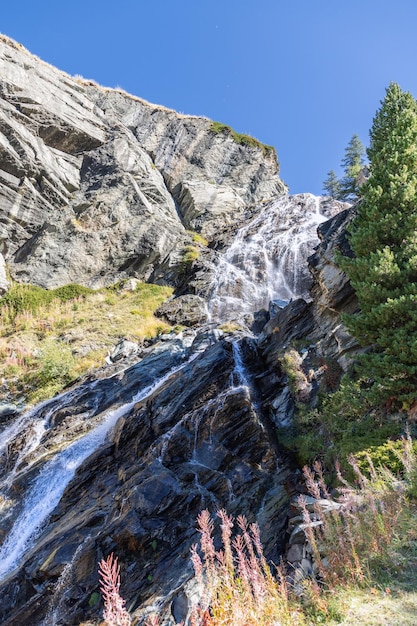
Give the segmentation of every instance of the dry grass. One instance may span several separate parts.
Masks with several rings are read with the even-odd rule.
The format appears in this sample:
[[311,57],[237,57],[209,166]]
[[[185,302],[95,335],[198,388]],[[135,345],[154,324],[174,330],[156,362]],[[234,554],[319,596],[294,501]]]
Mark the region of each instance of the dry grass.
[[[282,568],[278,568],[276,577],[274,577],[264,557],[257,524],[249,525],[244,517],[240,516],[235,520],[223,511],[217,512],[221,522],[221,550],[216,550],[213,535],[215,528],[209,513],[206,509],[198,516],[198,524],[201,535],[200,546],[193,546],[191,556],[197,581],[204,592],[198,604],[193,607],[190,622],[192,626],[307,626],[301,610],[290,598],[290,592]],[[159,616],[151,616],[147,622],[147,626],[159,626]],[[236,524],[238,532],[233,535],[233,529]]]
[[[341,485],[338,500],[341,506],[337,509],[328,506],[332,501],[327,490],[320,466],[316,464],[314,473],[305,467],[306,482],[312,496],[318,500],[313,512],[309,512],[301,500],[307,536],[312,549],[320,577],[323,597],[329,597],[341,607],[346,615],[343,621],[325,623],[341,623],[347,625],[414,624],[417,605],[417,513],[416,498],[417,458],[410,437],[402,439],[402,451],[397,453],[402,465],[402,473],[397,476],[383,467],[375,468],[369,457],[367,473],[360,470],[354,457],[349,458],[357,481],[353,487],[339,474]],[[321,520],[321,526],[307,526],[312,520]]]
[[[93,368],[103,365],[107,352],[122,338],[138,342],[170,329],[168,325],[154,316],[154,312],[172,292],[172,288],[140,283],[135,291],[119,289],[105,289],[65,302],[58,299],[37,308],[35,312],[25,311],[16,314],[7,306],[0,307],[0,377],[7,380],[10,392],[20,394],[25,401],[36,402],[56,393],[66,384]],[[40,376],[44,355],[48,349],[51,358],[62,359],[69,356],[65,375],[56,377],[49,383]],[[56,347],[55,357],[51,345]]]
[[[316,624],[351,626],[411,626],[416,624],[417,604],[417,460],[411,439],[403,439],[403,449],[398,455],[403,467],[402,476],[395,476],[383,468],[375,468],[370,461],[368,476],[361,471],[352,457],[351,461],[357,480],[353,487],[341,477],[339,509],[328,504],[336,504],[328,492],[320,465],[316,465],[313,471],[305,469],[306,483],[317,504],[312,512],[303,506],[308,538],[318,567],[318,577],[304,580],[302,596],[295,597],[280,566],[273,575],[264,557],[257,524],[248,525],[244,517],[240,516],[235,520],[223,511],[218,512],[221,524],[221,548],[216,550],[215,525],[208,511],[203,511],[198,518],[201,545],[192,547],[192,562],[202,594],[192,613],[189,626],[312,626]],[[156,615],[148,617],[147,626],[160,626],[160,617]],[[321,526],[307,527],[312,520],[322,522]],[[235,525],[239,532],[233,532]]]

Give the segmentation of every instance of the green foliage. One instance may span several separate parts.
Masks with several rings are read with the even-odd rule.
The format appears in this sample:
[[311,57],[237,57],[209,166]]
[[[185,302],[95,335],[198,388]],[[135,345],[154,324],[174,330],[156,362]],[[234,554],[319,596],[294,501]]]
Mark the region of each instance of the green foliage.
[[358,176],[365,162],[364,158],[365,150],[363,145],[358,136],[354,134],[345,150],[345,155],[341,163],[344,173],[343,179],[338,179],[334,171],[330,170],[327,175],[327,177],[323,183],[323,190],[325,194],[330,196],[337,200],[344,201],[354,201],[359,197]]
[[100,596],[98,592],[93,592],[90,596],[89,601],[88,603],[90,607],[93,607],[97,605],[100,600]]
[[222,133],[230,135],[237,144],[250,146],[261,150],[264,155],[271,153],[275,153],[275,148],[272,146],[264,144],[258,140],[246,134],[240,134],[233,130],[230,126],[217,122],[213,121],[211,124],[210,131],[217,134]]
[[42,307],[49,305],[55,298],[63,302],[81,297],[85,298],[89,294],[94,291],[81,285],[73,284],[69,284],[55,289],[49,290],[43,288],[36,285],[13,283],[8,291],[0,300],[0,306],[7,306],[12,318],[19,314],[26,312],[34,314]]
[[208,240],[199,233],[195,232],[196,231],[187,230],[187,232],[191,237],[193,242],[202,246],[207,247],[209,242],[208,241]]
[[365,150],[363,145],[358,136],[354,134],[345,150],[345,155],[341,163],[346,176],[340,181],[340,199],[347,201],[355,201],[359,196],[359,190],[357,182],[357,179],[361,169],[364,164],[364,158]]
[[53,297],[59,298],[63,302],[71,300],[80,298],[84,298],[88,295],[95,292],[91,289],[82,285],[74,284],[68,284],[61,287],[52,290]]
[[[373,446],[363,450],[355,454],[355,458],[360,469],[365,475],[369,474],[370,463],[376,468],[385,468],[395,475],[399,475],[403,473],[404,465],[403,455],[404,449],[404,441],[401,439],[394,441],[387,441],[378,446]],[[417,459],[417,441],[412,441],[412,452]],[[415,479],[414,475],[412,478]]]
[[288,383],[291,390],[299,402],[306,402],[308,399],[310,390],[310,386],[306,375],[303,370],[302,366],[303,360],[297,350],[291,348],[284,353],[280,358],[281,365],[288,378]]
[[325,394],[321,399],[317,408],[311,409],[299,403],[292,428],[279,432],[279,439],[283,445],[294,451],[300,464],[311,464],[319,457],[330,471],[337,460],[345,470],[349,473],[350,467],[347,460],[351,454],[355,454],[384,445],[391,439],[395,440],[403,434],[403,427],[401,416],[385,416],[373,402],[369,389],[360,382],[344,378],[337,392]]
[[341,266],[348,274],[358,297],[361,313],[344,318],[349,330],[363,346],[373,345],[374,349],[360,358],[360,374],[374,382],[373,389],[376,398],[386,399],[407,405],[415,400],[417,389],[417,104],[411,94],[402,92],[398,85],[391,83],[381,107],[375,117],[370,135],[371,141],[368,153],[371,164],[371,177],[361,189],[363,199],[350,229],[350,244],[355,258],[341,258]]
[[44,344],[38,360],[40,368],[36,376],[39,383],[43,386],[51,382],[58,382],[63,385],[71,380],[70,373],[75,364],[75,360],[69,347],[63,343],[59,343],[51,339]]
[[9,290],[0,300],[0,306],[7,306],[13,316],[25,312],[35,313],[39,308],[48,304],[52,301],[53,297],[52,292],[44,289],[35,285],[13,283]]
[[184,248],[183,252],[182,259],[183,264],[188,265],[192,264],[193,262],[199,258],[199,254],[200,254],[199,250],[196,246],[190,245],[186,245]]
[[324,194],[331,197],[335,199],[339,199],[341,195],[341,181],[337,177],[334,170],[330,170],[327,175],[327,177],[323,183],[323,190]]

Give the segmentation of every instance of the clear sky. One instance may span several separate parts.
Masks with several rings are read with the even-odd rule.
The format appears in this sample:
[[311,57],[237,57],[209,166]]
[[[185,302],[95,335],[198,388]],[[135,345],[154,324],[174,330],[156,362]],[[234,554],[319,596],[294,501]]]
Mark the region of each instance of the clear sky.
[[221,0],[73,0],[69,2],[38,0],[20,0],[1,3],[0,31],[16,40],[44,60],[73,75],[78,74],[110,87],[118,86],[133,94],[184,113],[203,115],[230,125],[238,132],[247,133],[276,148],[281,166],[281,175],[293,193],[304,192],[321,193],[323,180],[330,168],[341,174],[339,167],[346,145],[355,132],[366,145],[373,116],[391,80],[417,97],[417,0]]

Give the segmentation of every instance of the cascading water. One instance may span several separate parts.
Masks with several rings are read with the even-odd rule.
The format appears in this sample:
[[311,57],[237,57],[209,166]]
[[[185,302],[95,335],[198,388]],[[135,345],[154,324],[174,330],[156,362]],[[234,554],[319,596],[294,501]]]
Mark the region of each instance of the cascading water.
[[173,369],[151,385],[139,391],[131,401],[107,413],[102,422],[98,426],[57,454],[48,462],[44,466],[30,488],[27,494],[21,511],[0,549],[0,580],[16,567],[23,556],[29,549],[39,535],[45,522],[58,503],[68,484],[74,476],[77,469],[104,441],[108,433],[120,417],[129,413],[135,404],[151,395],[159,388],[174,374],[184,367],[186,363]]
[[[279,533],[285,518],[280,456],[274,449],[275,433],[269,433],[255,374],[263,366],[246,339],[233,342],[204,328],[196,339],[194,347],[184,339],[181,349],[175,339],[164,353],[164,339],[141,361],[114,379],[102,379],[65,393],[17,418],[0,433],[0,470],[4,470],[0,498],[4,538],[0,551],[1,594],[10,601],[0,608],[0,622],[9,611],[19,611],[30,605],[36,617],[18,614],[16,623],[53,624],[81,622],[72,612],[74,605],[86,610],[90,593],[97,588],[95,561],[106,551],[115,550],[129,572],[131,598],[136,607],[154,577],[158,595],[166,596],[190,576],[185,567],[196,516],[206,506],[214,509],[228,507],[238,513],[249,511],[256,518],[258,513]],[[212,321],[238,320],[278,299],[288,300],[306,294],[306,276],[298,267],[315,246],[317,225],[326,218],[322,202],[310,195],[284,197],[268,204],[239,231],[219,259],[211,289],[210,309]],[[58,596],[69,574],[83,583],[70,586],[64,607]],[[122,415],[109,447],[94,456]],[[78,476],[82,464],[82,490],[78,493]],[[253,361],[255,365],[249,374],[245,366]],[[98,606],[87,617],[97,618]],[[150,550],[157,544],[158,559]],[[15,596],[20,588],[25,590],[21,597]],[[54,596],[52,582],[58,581]],[[51,516],[59,503],[58,515]],[[36,603],[42,595],[42,608]],[[183,362],[194,351],[192,358]]]
[[265,206],[263,210],[238,230],[232,242],[222,255],[215,272],[209,306],[212,321],[223,321],[231,320],[267,307],[271,300],[279,299],[287,301],[300,297],[308,297],[309,279],[308,270],[302,269],[307,256],[312,252],[314,245],[318,244],[317,226],[327,218],[321,199],[310,194],[301,194],[297,196],[283,196]]

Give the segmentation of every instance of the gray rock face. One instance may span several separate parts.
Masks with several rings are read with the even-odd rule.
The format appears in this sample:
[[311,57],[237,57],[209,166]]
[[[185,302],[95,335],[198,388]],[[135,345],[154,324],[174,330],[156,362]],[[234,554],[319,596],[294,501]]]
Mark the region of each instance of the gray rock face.
[[102,88],[88,81],[77,80],[39,60],[13,41],[0,36],[0,249],[15,279],[50,287],[74,282],[98,287],[129,276],[141,279],[176,281],[176,271],[187,236],[184,228],[200,230],[211,239],[227,227],[239,223],[252,206],[285,190],[279,177],[275,151],[236,143],[230,134],[214,132],[208,119],[181,115],[118,91]]
[[321,242],[314,255],[309,258],[309,265],[314,281],[313,287],[311,292],[313,299],[312,311],[314,319],[314,337],[318,342],[318,349],[323,356],[337,360],[345,371],[359,350],[357,342],[347,331],[341,320],[341,313],[354,313],[358,307],[357,298],[347,276],[338,266],[336,260],[337,252],[346,255],[351,254],[347,239],[347,229],[355,214],[354,208],[344,210],[319,228],[318,232]]
[[156,312],[156,315],[164,317],[169,322],[180,324],[186,326],[193,326],[200,325],[206,322],[208,317],[206,302],[200,297],[196,295],[188,294],[167,301],[162,304]]
[[[113,377],[86,383],[45,404],[8,426],[0,441],[0,479],[7,477],[9,485],[0,511],[2,534],[9,536],[0,549],[0,623],[43,625],[53,613],[57,622],[76,625],[89,619],[98,620],[102,606],[89,602],[98,585],[97,562],[112,551],[122,562],[122,592],[140,625],[151,607],[163,613],[163,623],[169,623],[168,615],[172,610],[178,619],[184,619],[187,605],[179,615],[178,593],[192,576],[189,547],[199,539],[194,526],[197,514],[206,507],[214,514],[221,507],[236,515],[244,511],[248,518],[259,522],[267,556],[277,562],[282,546],[288,501],[284,485],[288,472],[276,449],[274,439],[255,400],[257,390],[241,382],[252,378],[242,362],[251,362],[251,367],[260,367],[252,343],[243,339],[239,358],[234,346],[223,339],[216,341],[202,353],[198,336],[189,350],[179,338],[157,346],[137,364]],[[43,509],[53,503],[49,515]]]

